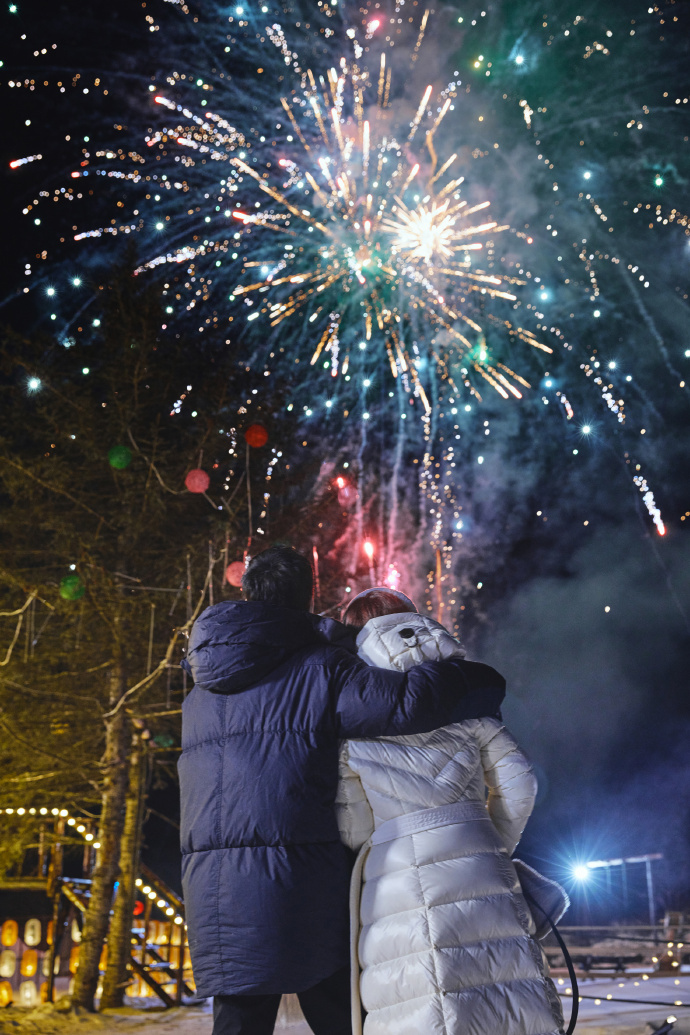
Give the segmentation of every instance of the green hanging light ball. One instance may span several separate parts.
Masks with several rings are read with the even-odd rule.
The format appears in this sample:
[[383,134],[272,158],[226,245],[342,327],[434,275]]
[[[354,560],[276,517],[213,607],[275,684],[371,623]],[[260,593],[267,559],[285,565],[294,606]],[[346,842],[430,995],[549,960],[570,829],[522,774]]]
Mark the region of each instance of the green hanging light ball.
[[70,601],[75,601],[81,599],[85,594],[86,588],[81,578],[76,573],[62,578],[59,585],[59,593],[62,599]]
[[175,742],[175,738],[168,732],[163,731],[154,735],[153,740],[156,746],[163,749],[166,749],[174,746]]
[[128,467],[132,459],[132,451],[126,446],[122,445],[118,445],[111,448],[108,453],[108,459],[110,466],[118,470],[122,470]]

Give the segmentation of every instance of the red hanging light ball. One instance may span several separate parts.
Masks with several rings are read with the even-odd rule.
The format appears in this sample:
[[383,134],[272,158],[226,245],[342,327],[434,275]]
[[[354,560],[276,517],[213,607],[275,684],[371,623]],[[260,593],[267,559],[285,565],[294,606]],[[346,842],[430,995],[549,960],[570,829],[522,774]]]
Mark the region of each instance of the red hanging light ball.
[[249,446],[255,448],[259,448],[265,445],[268,440],[268,433],[265,427],[260,424],[251,424],[246,430],[244,434],[245,439]]
[[225,574],[226,579],[229,584],[235,587],[241,587],[242,579],[245,569],[245,563],[242,561],[235,561],[227,566]]
[[141,916],[144,912],[144,903],[140,901],[136,901],[134,905],[133,912],[134,917]]
[[185,480],[185,486],[190,493],[199,494],[205,493],[208,489],[210,484],[210,477],[203,469],[192,469],[187,474]]

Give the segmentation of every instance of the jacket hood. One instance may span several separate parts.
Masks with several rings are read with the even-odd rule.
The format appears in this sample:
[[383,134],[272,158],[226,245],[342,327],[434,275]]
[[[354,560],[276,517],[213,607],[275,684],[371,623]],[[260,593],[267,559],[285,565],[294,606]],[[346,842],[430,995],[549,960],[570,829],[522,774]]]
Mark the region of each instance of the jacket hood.
[[332,644],[354,651],[354,642],[350,630],[339,622],[310,613],[258,601],[225,601],[207,608],[195,622],[190,635],[187,656],[181,664],[192,675],[195,685],[203,689],[229,693],[241,691],[260,680],[304,647]]
[[466,653],[462,645],[441,624],[430,618],[416,613],[402,613],[381,616],[370,620],[359,633],[356,642],[359,656],[370,665],[405,672],[414,666],[424,662],[444,660],[453,657],[464,658]]

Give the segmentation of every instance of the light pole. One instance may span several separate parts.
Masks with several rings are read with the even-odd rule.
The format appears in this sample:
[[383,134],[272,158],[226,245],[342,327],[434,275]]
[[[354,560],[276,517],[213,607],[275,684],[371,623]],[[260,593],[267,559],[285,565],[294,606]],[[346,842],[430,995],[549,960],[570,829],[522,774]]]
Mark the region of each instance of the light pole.
[[644,863],[645,869],[649,922],[651,927],[656,926],[656,914],[652,862],[663,858],[662,852],[631,857],[589,861],[576,865],[573,869],[573,876],[578,880],[582,881],[587,879],[591,870],[605,868],[607,888],[610,892],[610,871],[612,867],[621,867],[624,901],[627,907],[628,897],[628,887],[627,866],[633,864]]

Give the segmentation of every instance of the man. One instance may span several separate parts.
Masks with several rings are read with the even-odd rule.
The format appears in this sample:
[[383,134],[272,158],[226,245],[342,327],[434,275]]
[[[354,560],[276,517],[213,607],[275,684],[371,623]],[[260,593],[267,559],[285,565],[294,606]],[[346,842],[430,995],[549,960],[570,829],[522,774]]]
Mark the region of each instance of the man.
[[242,580],[245,602],[223,602],[205,610],[193,627],[185,666],[196,682],[183,707],[182,755],[180,759],[182,871],[190,947],[198,996],[214,996],[214,1035],[272,1035],[282,992],[296,992],[314,1035],[350,1035],[348,891],[350,872],[349,854],[339,840],[335,811],[340,740],[426,732],[453,722],[497,713],[506,687],[501,676],[489,667],[461,660],[423,664],[404,674],[369,667],[356,656],[350,631],[338,622],[308,613],[312,595],[312,572],[308,561],[291,548],[277,545],[252,559]]

